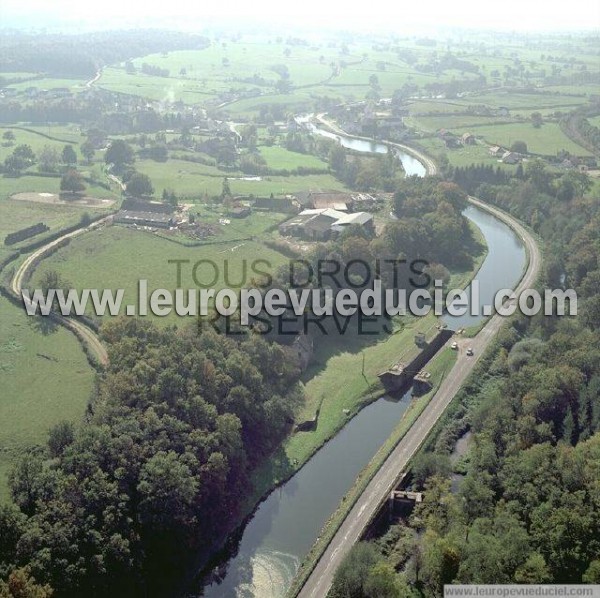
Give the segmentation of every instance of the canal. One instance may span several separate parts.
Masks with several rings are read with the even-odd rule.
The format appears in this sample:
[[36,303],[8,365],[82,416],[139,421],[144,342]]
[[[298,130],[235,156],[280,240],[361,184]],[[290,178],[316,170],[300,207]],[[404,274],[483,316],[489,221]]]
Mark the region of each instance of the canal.
[[[218,578],[210,580],[195,594],[213,598],[280,598],[285,595],[303,558],[316,540],[323,526],[354,482],[360,471],[365,467],[399,422],[410,403],[412,395],[410,390],[399,400],[385,397],[365,407],[333,438],[329,441],[287,482],[272,492],[257,508],[220,570]],[[488,253],[476,277],[479,282],[481,304],[488,302],[498,289],[515,287],[526,265],[526,252],[520,240],[509,227],[488,213],[469,205],[463,214],[480,228],[488,246]],[[344,146],[358,151],[381,153],[389,151],[388,145],[334,134],[313,126],[313,133],[336,138]],[[394,148],[394,152],[401,161],[407,175],[425,176],[426,168],[413,157]],[[476,325],[483,318],[469,315],[462,318],[446,320],[452,328]]]

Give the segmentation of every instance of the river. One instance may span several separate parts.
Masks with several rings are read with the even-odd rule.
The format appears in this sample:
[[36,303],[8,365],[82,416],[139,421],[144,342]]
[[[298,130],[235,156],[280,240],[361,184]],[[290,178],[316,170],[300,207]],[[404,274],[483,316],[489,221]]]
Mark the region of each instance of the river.
[[[301,561],[317,538],[323,526],[354,482],[358,474],[368,463],[393,430],[408,407],[412,396],[410,389],[399,401],[385,397],[365,407],[332,439],[328,442],[287,482],[275,490],[262,502],[246,525],[237,544],[231,551],[224,576],[203,587],[203,595],[210,598],[282,598],[288,589]],[[497,289],[514,287],[526,265],[526,253],[519,239],[510,228],[489,214],[473,206],[468,206],[464,214],[481,229],[488,246],[488,253],[476,277],[480,284],[480,301],[486,303]],[[335,134],[312,126],[316,134],[335,137],[345,146],[358,151],[382,153],[389,151],[387,145]],[[407,174],[426,175],[425,167],[409,155],[394,149]],[[463,318],[447,320],[453,328],[474,325],[481,321],[482,317],[467,316]]]

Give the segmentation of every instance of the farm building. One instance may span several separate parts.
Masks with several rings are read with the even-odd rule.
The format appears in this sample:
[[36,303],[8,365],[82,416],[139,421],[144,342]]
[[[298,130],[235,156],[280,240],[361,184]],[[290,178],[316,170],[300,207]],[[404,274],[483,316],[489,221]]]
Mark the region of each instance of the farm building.
[[253,208],[257,210],[267,211],[268,210],[273,210],[281,212],[293,212],[296,210],[291,196],[287,196],[284,198],[264,197],[254,198]]
[[356,213],[346,215],[339,219],[332,226],[332,230],[335,232],[342,232],[346,229],[352,226],[360,226],[372,233],[374,233],[374,220],[372,214],[365,212],[358,212]]
[[280,225],[279,230],[280,234],[287,236],[291,236],[313,241],[327,241],[331,236],[331,226],[335,219],[322,213],[310,214],[303,213],[295,217]]
[[282,235],[292,236],[314,241],[325,241],[353,225],[362,226],[372,234],[374,230],[374,223],[372,214],[361,212],[350,214],[331,209],[308,209],[279,226],[279,230]]
[[297,192],[293,197],[302,209],[333,209],[343,211],[348,211],[352,205],[352,194],[341,192]]
[[450,132],[445,129],[440,129],[438,132],[438,136],[445,144],[447,148],[451,149],[460,147],[461,143],[460,139],[454,134]]
[[121,210],[115,215],[114,220],[115,223],[162,228],[169,228],[173,223],[172,215],[158,212]]

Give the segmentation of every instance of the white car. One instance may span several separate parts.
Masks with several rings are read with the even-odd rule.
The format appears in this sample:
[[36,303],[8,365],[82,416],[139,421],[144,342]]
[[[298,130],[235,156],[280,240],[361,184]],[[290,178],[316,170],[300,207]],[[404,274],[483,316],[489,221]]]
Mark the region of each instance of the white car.
[[458,348],[458,343],[455,341],[451,344],[450,348],[453,350],[457,350]]

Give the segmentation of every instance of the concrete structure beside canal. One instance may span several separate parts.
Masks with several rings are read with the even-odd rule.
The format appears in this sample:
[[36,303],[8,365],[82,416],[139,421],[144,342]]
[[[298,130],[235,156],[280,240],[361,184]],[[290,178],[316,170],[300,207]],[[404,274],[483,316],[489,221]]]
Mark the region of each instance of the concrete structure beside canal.
[[387,392],[397,394],[408,388],[415,378],[419,376],[419,382],[427,382],[427,377],[422,371],[424,367],[453,334],[452,330],[435,326],[423,335],[419,335],[415,340],[415,347],[406,353],[388,369],[377,375]]

